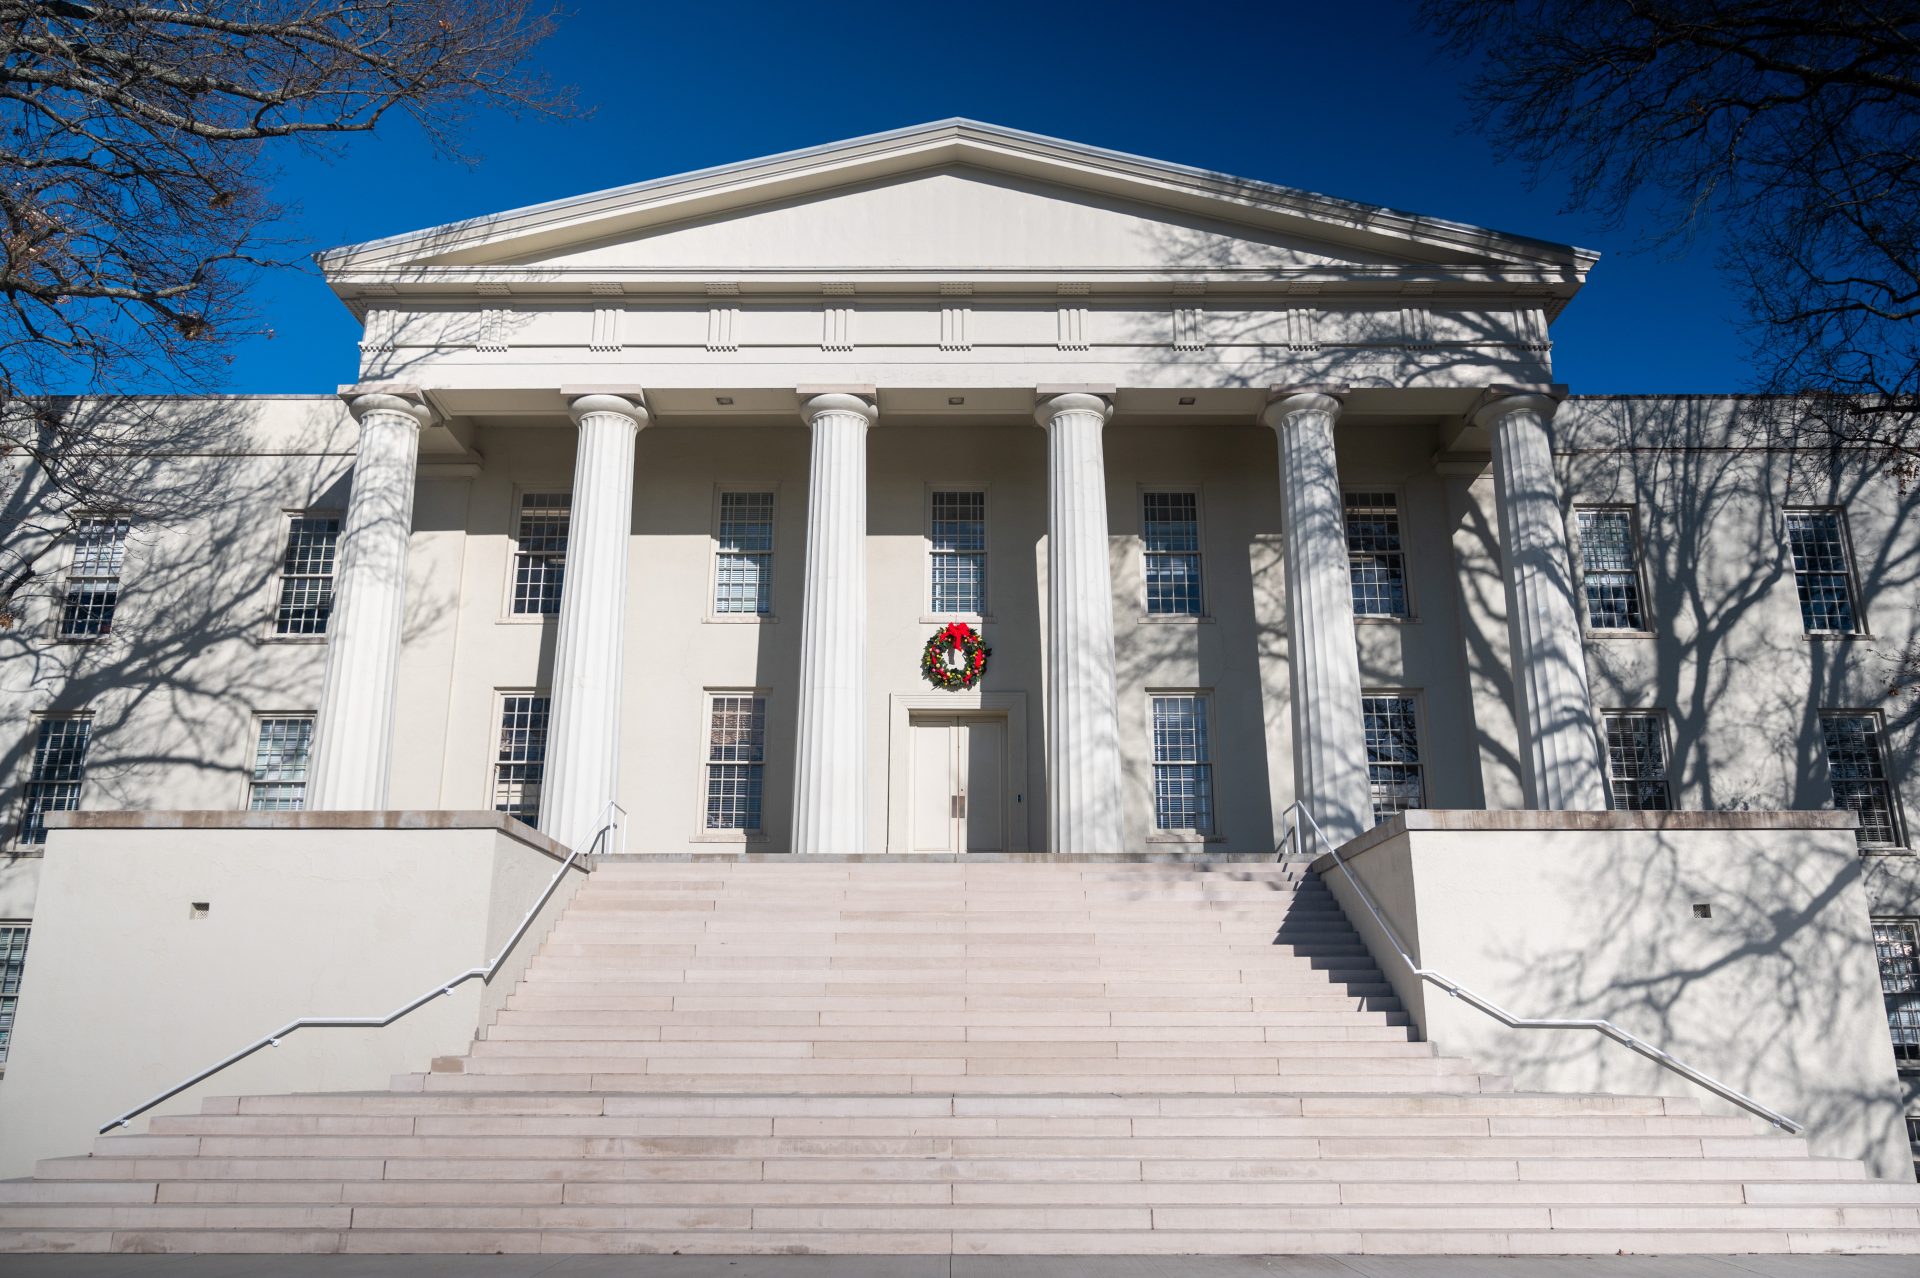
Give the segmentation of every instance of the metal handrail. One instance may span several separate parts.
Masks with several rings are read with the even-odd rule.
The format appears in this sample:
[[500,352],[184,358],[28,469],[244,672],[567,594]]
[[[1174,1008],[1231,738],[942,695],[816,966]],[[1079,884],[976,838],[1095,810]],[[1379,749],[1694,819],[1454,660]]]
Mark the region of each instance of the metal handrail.
[[1681,1061],[1665,1051],[1603,1019],[1522,1018],[1516,1016],[1437,971],[1417,965],[1370,895],[1302,802],[1296,802],[1289,806],[1282,836],[1275,850],[1277,858],[1291,840],[1296,849],[1304,847],[1303,827],[1296,817],[1303,819],[1354,890],[1367,911],[1413,976],[1445,990],[1451,997],[1462,1000],[1512,1029],[1583,1029],[1595,1031],[1754,1114],[1788,1134],[1801,1135],[1805,1127]]
[[[268,1046],[277,1047],[282,1039],[302,1028],[383,1028],[441,996],[450,996],[455,988],[474,978],[489,983],[582,855],[578,848],[570,849],[565,860],[489,964],[467,968],[383,1016],[367,1017],[302,1017],[257,1040],[151,1098],[97,1129],[102,1135],[128,1124],[132,1119]],[[617,830],[622,854],[625,850],[626,809],[610,800],[602,811],[602,819],[586,842],[590,850],[612,832]]]

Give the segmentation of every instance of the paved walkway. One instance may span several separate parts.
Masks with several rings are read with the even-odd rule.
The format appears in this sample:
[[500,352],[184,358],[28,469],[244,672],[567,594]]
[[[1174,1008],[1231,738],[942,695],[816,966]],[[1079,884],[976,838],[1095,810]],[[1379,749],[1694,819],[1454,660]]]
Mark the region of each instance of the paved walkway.
[[1780,1256],[1658,1257],[1610,1256],[1556,1257],[1093,1257],[575,1256],[406,1256],[0,1255],[0,1273],[9,1278],[1911,1278],[1920,1273],[1920,1258],[1909,1256],[1867,1257]]

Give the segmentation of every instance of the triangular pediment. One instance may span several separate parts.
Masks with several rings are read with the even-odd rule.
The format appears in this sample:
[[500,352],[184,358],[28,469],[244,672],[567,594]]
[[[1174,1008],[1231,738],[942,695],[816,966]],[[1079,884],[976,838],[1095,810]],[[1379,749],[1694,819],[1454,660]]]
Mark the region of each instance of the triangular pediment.
[[1149,270],[1169,266],[1237,268],[1392,264],[1406,259],[1348,244],[1156,206],[1054,182],[1043,182],[957,165],[782,201],[514,258],[478,252],[442,259],[454,263],[632,270],[706,268],[752,271],[827,271],[857,268],[928,270]]
[[1578,287],[1595,256],[1586,251],[965,121],[949,121],[586,195],[331,251],[321,256],[322,267],[343,294],[380,279],[402,288],[439,280],[622,280],[768,275],[777,278],[882,272],[1124,278],[1329,272],[1370,277],[1467,275],[1551,281],[1562,298]]

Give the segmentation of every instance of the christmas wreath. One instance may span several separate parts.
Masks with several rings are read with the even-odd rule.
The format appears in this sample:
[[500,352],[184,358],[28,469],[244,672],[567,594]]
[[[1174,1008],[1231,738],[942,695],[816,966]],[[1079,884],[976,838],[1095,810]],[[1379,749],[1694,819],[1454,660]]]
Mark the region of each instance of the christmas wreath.
[[991,651],[972,627],[962,622],[953,622],[934,634],[926,644],[921,661],[922,674],[935,686],[949,691],[971,689],[983,675],[986,663]]

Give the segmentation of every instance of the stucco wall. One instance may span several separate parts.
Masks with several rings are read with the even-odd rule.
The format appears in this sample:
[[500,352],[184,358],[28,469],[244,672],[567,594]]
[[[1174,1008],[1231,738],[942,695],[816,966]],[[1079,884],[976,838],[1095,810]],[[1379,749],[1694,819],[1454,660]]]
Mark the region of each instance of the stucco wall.
[[[1806,1126],[1815,1152],[1864,1159],[1881,1177],[1911,1178],[1901,1084],[1895,1072],[1874,963],[1862,862],[1842,817],[1816,813],[1669,814],[1444,813],[1409,813],[1347,846],[1342,855],[1415,959],[1520,1017],[1604,1018]],[[1387,947],[1352,887],[1324,855],[1315,865],[1356,924],[1428,1039],[1445,1054],[1469,1056],[1487,1070],[1511,1075],[1520,1090],[1647,1092],[1717,1099],[1637,1054],[1589,1031],[1514,1030],[1431,987],[1422,989]],[[1711,918],[1694,917],[1697,904],[1710,906]]]
[[[145,813],[118,826],[52,830],[7,1078],[0,1088],[0,1177],[28,1174],[36,1158],[85,1152],[101,1123],[298,1016],[380,1016],[466,968],[489,962],[562,864],[555,845],[490,813],[276,814]],[[490,986],[473,980],[383,1029],[303,1029],[168,1102],[157,1113],[190,1111],[209,1095],[384,1089],[393,1074],[426,1069],[435,1055],[461,1054],[498,1007],[586,872],[572,871]],[[195,901],[210,907],[204,918],[191,916]]]

